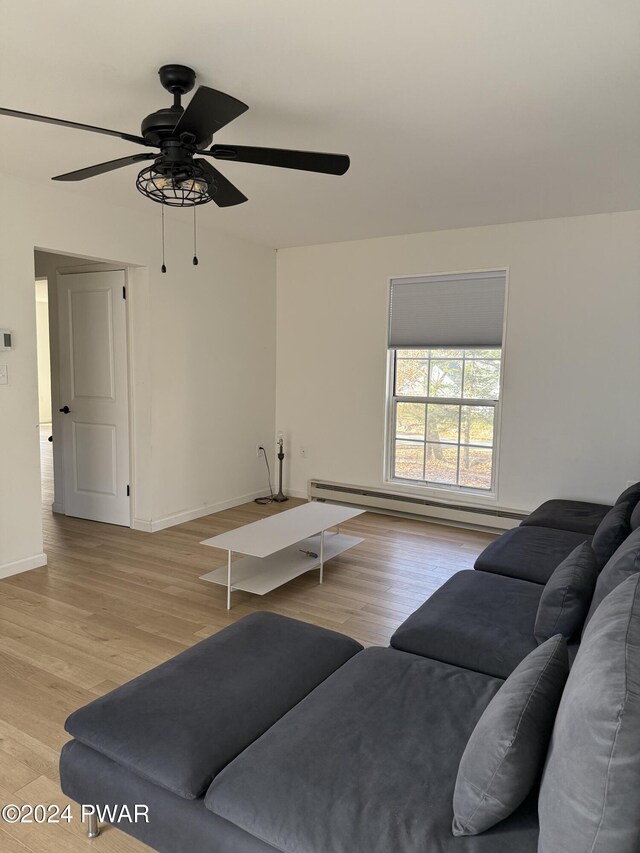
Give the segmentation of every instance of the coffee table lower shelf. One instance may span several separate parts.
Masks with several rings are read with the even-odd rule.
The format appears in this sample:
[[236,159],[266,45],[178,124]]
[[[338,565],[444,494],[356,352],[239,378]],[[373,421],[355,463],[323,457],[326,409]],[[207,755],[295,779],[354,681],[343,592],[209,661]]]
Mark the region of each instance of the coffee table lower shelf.
[[[315,535],[263,558],[255,557],[247,557],[231,562],[231,590],[240,590],[259,595],[264,595],[293,579],[307,572],[321,567],[321,535]],[[339,533],[324,533],[323,563],[347,550],[364,541],[364,539]],[[200,579],[228,587],[228,565],[204,574]],[[318,557],[309,557],[304,551],[315,553]]]

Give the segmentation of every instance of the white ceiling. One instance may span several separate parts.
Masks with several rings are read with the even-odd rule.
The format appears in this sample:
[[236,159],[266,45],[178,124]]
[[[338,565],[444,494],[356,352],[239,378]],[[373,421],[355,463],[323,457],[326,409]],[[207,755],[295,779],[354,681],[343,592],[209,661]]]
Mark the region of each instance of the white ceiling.
[[[636,0],[395,0],[171,0],[0,0],[0,105],[138,133],[142,117],[171,101],[155,75],[160,64],[178,62],[195,67],[201,83],[226,91],[251,105],[248,112],[216,135],[216,142],[334,151],[351,155],[352,167],[345,177],[324,176],[243,164],[217,164],[249,198],[248,204],[225,210],[209,204],[200,217],[219,230],[277,247],[512,221],[640,208],[640,3]],[[3,169],[39,180],[138,150],[134,145],[112,138],[0,116]],[[70,186],[70,190],[134,206],[152,205],[135,191],[135,166]]]

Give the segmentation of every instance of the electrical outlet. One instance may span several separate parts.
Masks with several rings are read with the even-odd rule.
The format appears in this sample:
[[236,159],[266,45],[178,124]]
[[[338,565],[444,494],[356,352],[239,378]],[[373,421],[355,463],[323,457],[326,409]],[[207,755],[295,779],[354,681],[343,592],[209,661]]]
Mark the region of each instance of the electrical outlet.
[[261,444],[257,444],[256,447],[256,454],[257,458],[261,458],[263,453],[263,447]]

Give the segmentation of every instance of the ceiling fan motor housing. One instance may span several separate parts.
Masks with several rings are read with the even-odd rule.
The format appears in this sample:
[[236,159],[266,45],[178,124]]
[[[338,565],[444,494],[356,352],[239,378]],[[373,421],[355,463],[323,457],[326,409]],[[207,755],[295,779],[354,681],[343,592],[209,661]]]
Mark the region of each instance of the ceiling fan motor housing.
[[173,131],[184,110],[180,105],[173,105],[167,108],[162,108],[145,117],[141,125],[141,133],[147,143],[151,145],[161,145],[163,140],[171,137]]

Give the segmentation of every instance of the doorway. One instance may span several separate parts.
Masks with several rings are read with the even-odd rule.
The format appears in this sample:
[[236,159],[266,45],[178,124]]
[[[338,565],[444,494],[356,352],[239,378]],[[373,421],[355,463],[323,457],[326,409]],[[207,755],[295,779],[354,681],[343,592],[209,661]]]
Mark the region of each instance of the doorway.
[[129,384],[126,294],[127,270],[125,265],[96,263],[90,259],[66,256],[35,250],[39,404],[42,485],[45,510],[69,516],[131,527],[130,500],[130,475]]
[[35,284],[37,352],[38,394],[38,418],[40,445],[42,495],[43,505],[51,507],[54,501],[53,471],[52,419],[50,336],[48,278],[36,278]]

